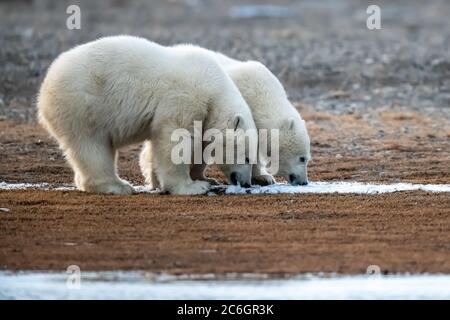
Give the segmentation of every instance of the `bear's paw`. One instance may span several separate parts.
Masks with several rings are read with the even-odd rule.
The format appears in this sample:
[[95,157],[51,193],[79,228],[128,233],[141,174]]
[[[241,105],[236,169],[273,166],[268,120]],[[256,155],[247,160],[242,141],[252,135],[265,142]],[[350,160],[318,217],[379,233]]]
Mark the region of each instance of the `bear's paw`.
[[252,185],[257,185],[264,186],[271,185],[276,183],[275,179],[270,175],[259,175],[261,176],[256,176],[252,177]]
[[116,195],[130,195],[135,193],[135,191],[133,187],[127,182],[115,182],[113,183],[104,183],[96,185],[85,186],[83,191],[95,193],[113,194]]
[[199,180],[183,185],[178,185],[174,187],[171,193],[173,194],[182,195],[199,195],[207,193],[210,189],[211,186],[209,182],[205,181],[200,181]]

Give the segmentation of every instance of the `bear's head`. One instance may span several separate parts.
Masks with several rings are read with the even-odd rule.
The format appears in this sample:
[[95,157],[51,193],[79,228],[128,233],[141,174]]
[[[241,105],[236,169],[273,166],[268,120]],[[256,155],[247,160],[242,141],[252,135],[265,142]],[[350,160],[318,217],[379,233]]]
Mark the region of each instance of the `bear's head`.
[[228,127],[223,139],[222,161],[218,166],[227,178],[229,183],[236,185],[240,185],[244,187],[250,187],[251,181],[252,163],[256,163],[257,153],[257,146],[258,142],[257,131],[253,120],[250,114],[245,117],[245,114],[237,113],[238,114],[233,114],[227,123]]
[[282,120],[279,132],[279,168],[276,174],[284,177],[291,185],[304,185],[308,184],[307,164],[311,157],[310,152],[310,140],[306,126],[305,121],[299,117],[292,117]]

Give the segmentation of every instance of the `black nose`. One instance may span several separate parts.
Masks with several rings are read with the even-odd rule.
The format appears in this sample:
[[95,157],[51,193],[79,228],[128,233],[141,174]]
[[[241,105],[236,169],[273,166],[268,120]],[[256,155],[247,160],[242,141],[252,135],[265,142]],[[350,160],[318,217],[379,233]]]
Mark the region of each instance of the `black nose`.
[[302,181],[299,176],[294,174],[290,174],[289,176],[289,180],[290,184],[295,185],[300,185],[304,186],[308,184],[308,180]]
[[294,183],[296,180],[296,175],[292,174],[290,174],[289,177],[289,181],[290,183]]
[[230,176],[231,183],[234,185],[237,185],[238,183],[239,178],[240,174],[237,172],[232,172]]

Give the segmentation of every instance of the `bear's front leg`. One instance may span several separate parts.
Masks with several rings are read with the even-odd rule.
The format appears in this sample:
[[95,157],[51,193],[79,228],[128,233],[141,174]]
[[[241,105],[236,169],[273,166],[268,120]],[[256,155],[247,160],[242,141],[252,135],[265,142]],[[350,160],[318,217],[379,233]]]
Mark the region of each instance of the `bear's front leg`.
[[156,166],[153,169],[159,182],[161,190],[164,192],[168,192],[172,194],[183,195],[195,195],[204,194],[210,190],[210,183],[206,181],[193,181],[190,175],[191,164],[175,164],[172,160],[172,148],[176,145],[173,143],[169,143],[171,138],[170,134],[166,134],[152,141],[153,154]]
[[265,167],[258,163],[258,164],[253,165],[252,172],[252,185],[258,185],[263,186],[275,184],[276,182],[273,176],[268,173],[265,168]]

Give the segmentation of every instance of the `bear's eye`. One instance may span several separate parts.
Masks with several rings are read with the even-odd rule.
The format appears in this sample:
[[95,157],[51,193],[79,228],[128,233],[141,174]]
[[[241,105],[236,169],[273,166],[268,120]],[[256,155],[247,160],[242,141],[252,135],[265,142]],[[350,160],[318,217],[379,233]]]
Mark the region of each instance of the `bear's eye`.
[[299,159],[301,163],[304,163],[306,159],[304,158],[306,157],[300,157],[300,159]]

